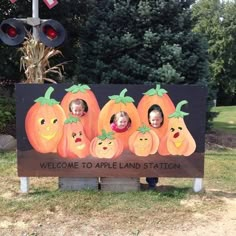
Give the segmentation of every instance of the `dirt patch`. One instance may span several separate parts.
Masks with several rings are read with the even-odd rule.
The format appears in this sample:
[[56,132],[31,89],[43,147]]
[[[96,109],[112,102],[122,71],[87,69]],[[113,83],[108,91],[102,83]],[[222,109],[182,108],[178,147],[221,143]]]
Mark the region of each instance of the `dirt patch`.
[[232,148],[236,148],[236,135],[232,134],[226,134],[222,132],[218,131],[213,131],[215,132],[210,132],[205,135],[205,142],[206,148],[207,150],[218,149]]
[[[145,236],[153,236],[157,235],[170,236],[181,236],[185,235],[190,236],[196,236],[201,235],[214,236],[218,235],[227,236],[234,236],[236,231],[236,194],[223,192],[216,190],[209,190],[208,195],[213,195],[213,198],[205,199],[198,195],[189,199],[181,201],[181,206],[185,208],[185,213],[171,212],[158,212],[150,210],[138,214],[131,211],[123,212],[95,212],[89,217],[82,215],[67,215],[58,207],[52,211],[49,210],[40,212],[35,215],[28,215],[26,211],[16,217],[0,216],[0,236],[10,236],[14,235],[25,236],[71,236],[75,235],[82,236],[92,235],[101,236],[116,236],[121,235],[132,236],[136,235]],[[221,205],[214,205],[215,208],[208,211],[197,210],[202,208],[203,204],[207,204],[208,201],[221,201]],[[190,214],[186,210],[189,209]]]

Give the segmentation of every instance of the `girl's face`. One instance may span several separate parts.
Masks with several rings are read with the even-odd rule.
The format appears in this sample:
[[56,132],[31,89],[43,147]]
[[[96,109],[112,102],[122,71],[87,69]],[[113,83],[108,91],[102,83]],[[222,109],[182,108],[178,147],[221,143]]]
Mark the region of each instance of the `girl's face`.
[[80,117],[84,115],[84,109],[80,103],[80,105],[76,104],[72,104],[71,109],[72,114]]
[[119,129],[123,129],[124,128],[128,125],[128,121],[127,117],[120,117],[116,120],[116,124]]
[[152,111],[151,113],[150,111],[149,117],[149,121],[152,127],[157,128],[159,128],[160,127],[163,120],[163,119],[160,112],[156,111]]

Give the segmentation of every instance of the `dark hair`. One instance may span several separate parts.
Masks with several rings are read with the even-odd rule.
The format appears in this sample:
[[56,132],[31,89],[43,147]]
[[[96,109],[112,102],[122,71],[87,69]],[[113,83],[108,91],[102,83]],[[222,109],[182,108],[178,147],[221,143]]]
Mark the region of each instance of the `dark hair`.
[[164,121],[164,115],[162,110],[160,106],[156,104],[153,104],[148,110],[148,121],[149,119],[150,112],[155,111],[161,112],[160,113],[162,118],[161,127],[163,125]]

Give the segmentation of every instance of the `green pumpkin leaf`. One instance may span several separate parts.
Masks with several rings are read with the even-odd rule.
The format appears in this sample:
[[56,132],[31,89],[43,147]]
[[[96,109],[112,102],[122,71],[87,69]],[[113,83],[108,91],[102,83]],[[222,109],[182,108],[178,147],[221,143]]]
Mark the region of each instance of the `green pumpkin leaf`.
[[76,123],[80,121],[79,118],[71,116],[70,116],[65,120],[64,124],[69,124]]
[[114,139],[114,132],[106,132],[103,128],[102,130],[102,134],[98,136],[97,136],[100,140],[104,141],[105,139],[109,139],[110,140]]
[[65,91],[70,92],[74,94],[79,92],[84,93],[88,92],[86,91],[91,89],[90,88],[88,85],[77,84],[79,85],[73,85],[69,88],[65,89]]
[[168,92],[164,89],[163,90],[159,84],[157,84],[155,89],[153,88],[142,94],[150,96],[152,96],[156,95],[160,97],[161,97]]
[[137,131],[142,132],[140,133],[144,134],[150,131],[151,129],[144,124],[138,128]]

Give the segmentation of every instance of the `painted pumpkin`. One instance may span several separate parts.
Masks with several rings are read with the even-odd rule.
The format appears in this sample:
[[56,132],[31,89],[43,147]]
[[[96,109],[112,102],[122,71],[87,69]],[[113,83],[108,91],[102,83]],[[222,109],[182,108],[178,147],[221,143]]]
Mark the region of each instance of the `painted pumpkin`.
[[90,142],[86,136],[83,127],[78,118],[72,116],[65,120],[65,121],[63,129],[63,135],[58,145],[58,153],[61,157],[74,158],[83,158],[89,155],[89,150]]
[[[141,122],[145,124],[156,133],[159,137],[160,138],[164,136],[167,130],[168,124],[168,115],[169,115],[175,111],[175,107],[172,101],[168,95],[166,90],[160,87],[159,83],[157,86],[156,84],[156,88],[153,88],[144,93],[144,95],[141,99],[139,103],[137,108],[140,116]],[[163,125],[159,128],[153,128],[149,123],[148,116],[148,112],[149,108],[153,105],[158,105],[162,109],[164,116],[164,120]]]
[[194,152],[196,148],[196,143],[186,126],[183,117],[187,115],[188,115],[188,113],[182,112],[181,109],[182,105],[189,103],[185,99],[177,104],[175,112],[169,115],[169,118],[168,131],[165,137],[165,138],[167,145],[167,149],[170,155],[178,155],[189,156]]
[[[164,137],[167,131],[168,127],[168,116],[175,111],[175,107],[172,101],[168,95],[166,90],[162,88],[158,83],[156,87],[151,89],[144,93],[144,95],[141,99],[137,107],[141,121],[141,122],[145,124],[159,136],[160,142],[158,152],[162,155],[167,152],[166,142],[164,142],[162,138]],[[158,105],[161,109],[163,113],[164,117],[164,119],[163,123],[161,127],[157,128],[152,127],[149,123],[148,112],[149,108],[153,106],[154,105]]]
[[81,99],[85,101],[88,107],[88,110],[85,115],[79,118],[84,128],[85,133],[87,137],[90,141],[95,137],[96,137],[98,133],[96,128],[97,126],[97,122],[100,110],[97,100],[94,94],[88,85],[84,85],[78,84],[79,85],[74,85],[67,89],[66,88],[67,93],[66,94],[63,98],[61,102],[61,105],[63,108],[67,117],[71,114],[69,107],[70,102],[73,100],[77,99]]
[[33,148],[37,151],[41,153],[48,153],[53,152],[53,153],[57,151],[57,146],[62,136],[62,130],[64,121],[66,117],[64,112],[58,101],[50,98],[51,94],[54,90],[54,87],[49,87],[46,92],[44,97],[40,97],[35,100],[36,103],[31,107],[27,113],[25,120],[25,128],[28,139]]
[[98,120],[98,130],[99,132],[103,129],[107,131],[112,131],[110,124],[110,121],[114,114],[115,114],[121,111],[125,111],[128,115],[131,120],[131,125],[127,131],[118,133],[119,132],[115,132],[115,138],[118,139],[122,140],[124,147],[124,148],[128,149],[128,142],[129,136],[141,125],[140,120],[138,112],[134,104],[133,105],[134,99],[128,96],[124,96],[128,89],[123,89],[119,95],[108,96],[110,100],[104,105],[104,106],[101,110]]
[[159,138],[155,132],[145,125],[144,125],[140,127],[139,127],[137,131],[136,131],[130,136],[129,141],[129,147],[130,151],[134,153],[138,156],[142,156],[145,157],[151,154],[155,154],[157,152],[159,144]]
[[103,128],[102,133],[102,135],[96,137],[91,141],[90,148],[90,152],[92,156],[100,158],[106,158],[110,159],[113,158],[113,159],[118,157],[119,156],[120,156],[123,151],[123,144],[119,139],[115,139],[114,136],[114,132],[109,132],[107,133]]

